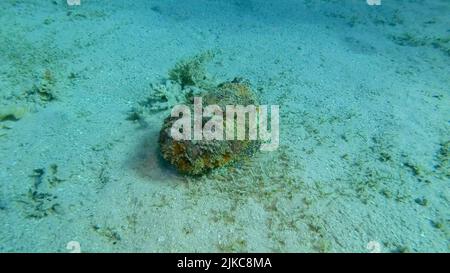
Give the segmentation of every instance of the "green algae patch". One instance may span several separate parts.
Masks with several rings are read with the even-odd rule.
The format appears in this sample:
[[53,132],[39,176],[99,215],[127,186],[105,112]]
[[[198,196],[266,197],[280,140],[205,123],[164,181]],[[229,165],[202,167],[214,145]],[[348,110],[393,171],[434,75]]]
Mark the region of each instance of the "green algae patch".
[[215,55],[212,51],[206,51],[206,52],[196,55],[190,58],[179,61],[169,72],[169,79],[180,84],[183,88],[187,86],[194,86],[207,89],[213,86],[213,84],[209,78],[206,68],[207,64],[212,61]]
[[57,95],[55,89],[56,79],[53,73],[48,69],[46,69],[38,80],[36,84],[25,93],[25,98],[28,100],[41,105],[44,105],[52,101],[57,100]]
[[399,35],[391,35],[390,38],[393,42],[401,46],[418,47],[425,47],[423,46],[431,47],[440,51],[446,56],[450,56],[450,37],[420,37],[411,33],[404,33]]
[[440,148],[437,155],[437,159],[438,163],[435,167],[438,172],[444,177],[448,179],[449,177],[450,179],[450,141],[447,141],[440,144]]

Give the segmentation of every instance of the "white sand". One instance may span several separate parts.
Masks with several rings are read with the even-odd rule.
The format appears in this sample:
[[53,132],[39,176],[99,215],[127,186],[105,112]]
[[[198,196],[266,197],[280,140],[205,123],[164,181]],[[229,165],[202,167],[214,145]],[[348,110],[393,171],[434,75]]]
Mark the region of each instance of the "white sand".
[[[436,38],[450,39],[450,3],[443,1],[382,1],[381,7],[370,7],[363,1],[304,1],[284,0],[108,1],[82,0],[82,6],[68,8],[64,1],[2,0],[0,6],[0,106],[17,105],[27,107],[30,111],[18,121],[0,121],[0,252],[67,252],[66,246],[69,241],[79,241],[82,252],[174,252],[185,251],[368,252],[367,244],[372,241],[379,242],[382,251],[449,252],[450,189],[448,164],[440,154],[442,144],[450,141],[450,49],[450,43],[440,42],[441,47],[431,44]],[[223,168],[201,178],[189,178],[178,175],[158,158],[157,140],[164,113],[146,117],[147,127],[126,120],[128,112],[151,93],[150,84],[167,76],[167,71],[179,60],[209,49],[221,51],[209,69],[221,82],[239,76],[249,79],[260,92],[263,103],[281,105],[281,148],[276,152],[259,154],[241,166]],[[43,102],[39,95],[23,96],[34,84],[40,85],[47,68],[56,82],[51,87],[58,100]],[[32,176],[35,169],[43,169],[42,181]],[[398,39],[408,32],[415,38]]]

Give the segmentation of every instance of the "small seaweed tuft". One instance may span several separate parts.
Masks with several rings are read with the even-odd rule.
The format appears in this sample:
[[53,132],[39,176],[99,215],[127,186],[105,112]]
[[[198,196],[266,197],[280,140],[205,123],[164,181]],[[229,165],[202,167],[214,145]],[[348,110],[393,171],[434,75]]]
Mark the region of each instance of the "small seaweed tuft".
[[206,51],[206,52],[199,54],[187,59],[179,61],[174,68],[169,71],[169,79],[178,83],[184,88],[186,86],[193,86],[201,88],[208,89],[214,85],[211,81],[206,70],[206,65],[214,58],[215,54],[211,51]]
[[437,155],[437,159],[438,163],[435,166],[435,170],[444,177],[449,178],[450,178],[450,141],[447,141],[440,144],[440,148]]

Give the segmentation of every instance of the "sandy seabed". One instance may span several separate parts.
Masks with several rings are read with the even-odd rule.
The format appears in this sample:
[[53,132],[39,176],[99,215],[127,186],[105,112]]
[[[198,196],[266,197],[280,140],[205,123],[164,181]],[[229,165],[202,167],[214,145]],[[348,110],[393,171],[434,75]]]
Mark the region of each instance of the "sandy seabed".
[[[449,252],[450,226],[450,122],[450,2],[442,0],[416,1],[382,1],[382,6],[368,6],[365,1],[223,0],[154,0],[118,1],[81,0],[81,5],[69,7],[64,1],[1,0],[0,9],[0,252],[68,252],[75,241],[83,252],[183,252]],[[247,161],[223,167],[201,177],[181,176],[160,159],[158,147],[159,131],[167,110],[147,114],[138,122],[129,118],[130,112],[153,93],[151,84],[166,79],[168,72],[178,61],[209,50],[217,53],[207,68],[219,82],[241,77],[249,80],[264,104],[280,105],[280,148],[274,152],[260,152]]]

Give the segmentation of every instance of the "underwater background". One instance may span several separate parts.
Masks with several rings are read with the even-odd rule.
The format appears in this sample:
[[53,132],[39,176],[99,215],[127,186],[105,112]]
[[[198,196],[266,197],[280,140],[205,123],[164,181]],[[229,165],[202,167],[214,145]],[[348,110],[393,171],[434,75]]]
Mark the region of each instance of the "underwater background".
[[[365,0],[138,0],[132,1],[80,0],[80,5],[69,6],[66,1],[0,0],[0,252],[70,252],[76,244],[85,252],[450,252],[450,0],[381,0],[381,5],[368,5]],[[160,129],[176,98],[177,88],[167,81],[171,70],[182,60],[205,66],[208,74],[219,82],[242,78],[249,81],[263,104],[280,105],[280,146],[275,152],[259,152],[238,164],[230,164],[200,176],[181,175],[161,159],[158,141]],[[205,65],[197,59],[210,51],[214,56]]]

